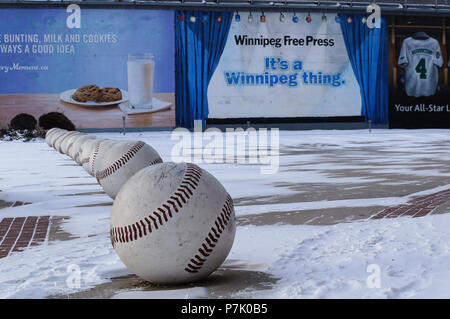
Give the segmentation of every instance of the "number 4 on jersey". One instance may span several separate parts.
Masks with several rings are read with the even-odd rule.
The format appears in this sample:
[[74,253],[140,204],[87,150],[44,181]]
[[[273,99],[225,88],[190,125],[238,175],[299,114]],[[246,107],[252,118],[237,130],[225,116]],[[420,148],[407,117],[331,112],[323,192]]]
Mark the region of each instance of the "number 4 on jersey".
[[427,79],[427,71],[426,67],[425,60],[423,57],[418,63],[416,66],[415,71],[420,74],[420,79]]

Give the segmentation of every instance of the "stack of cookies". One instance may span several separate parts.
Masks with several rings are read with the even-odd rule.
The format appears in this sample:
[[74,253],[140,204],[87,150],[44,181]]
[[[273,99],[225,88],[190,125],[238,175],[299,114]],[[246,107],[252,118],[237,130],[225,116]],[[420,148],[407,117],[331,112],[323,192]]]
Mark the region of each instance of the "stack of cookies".
[[94,101],[97,102],[109,102],[118,101],[122,99],[122,94],[121,90],[117,88],[107,87],[101,88],[94,84],[92,85],[88,85],[78,88],[72,96],[75,101],[82,102]]

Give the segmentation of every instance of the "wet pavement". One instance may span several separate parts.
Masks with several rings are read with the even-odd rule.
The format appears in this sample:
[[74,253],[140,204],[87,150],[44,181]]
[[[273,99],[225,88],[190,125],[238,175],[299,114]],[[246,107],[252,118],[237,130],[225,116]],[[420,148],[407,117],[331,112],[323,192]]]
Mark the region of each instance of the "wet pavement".
[[[240,261],[228,260],[205,280],[195,283],[185,285],[169,286],[155,285],[145,281],[132,274],[123,276],[114,277],[110,277],[110,282],[104,283],[85,291],[70,294],[50,296],[50,299],[58,298],[76,299],[95,298],[93,299],[106,298],[114,298],[122,295],[126,298],[128,292],[139,292],[140,297],[145,298],[146,293],[153,293],[148,296],[152,298],[158,298],[158,295],[169,296],[171,291],[175,291],[175,296],[180,297],[179,290],[195,290],[195,288],[201,288],[201,292],[196,298],[229,298],[238,297],[239,293],[246,290],[269,290],[276,283],[278,279],[262,271],[254,270],[247,265],[238,263]],[[257,264],[254,268],[259,268]],[[241,269],[244,267],[248,269]]]

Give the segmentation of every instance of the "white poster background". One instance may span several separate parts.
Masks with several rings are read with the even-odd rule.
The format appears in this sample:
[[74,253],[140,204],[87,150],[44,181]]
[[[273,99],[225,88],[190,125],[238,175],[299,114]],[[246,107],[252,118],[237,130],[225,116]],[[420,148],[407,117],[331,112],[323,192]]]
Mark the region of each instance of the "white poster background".
[[[311,14],[312,23],[305,23],[306,14],[298,15],[299,23],[292,23],[292,13],[286,13],[286,18],[284,22],[279,21],[280,13],[266,13],[266,23],[259,22],[260,13],[253,12],[253,23],[248,22],[247,13],[241,13],[241,22],[233,20],[225,48],[219,63],[208,88],[209,118],[281,117],[322,117],[345,116],[361,116],[361,99],[359,86],[352,70],[346,50],[339,23],[335,22],[335,16],[328,13],[326,22],[322,22],[322,14]],[[265,57],[280,57],[289,62],[290,68],[293,61],[298,60],[302,62],[303,68],[298,75],[298,86],[294,87],[283,85],[276,85],[272,87],[265,85],[241,86],[228,85],[224,72],[230,71],[263,74],[265,70],[264,65]],[[282,45],[279,49],[274,46],[236,45],[235,35],[246,35],[250,38],[284,38],[287,34],[292,38],[305,38],[309,36],[320,39],[334,39],[334,46],[320,46],[314,45],[294,46]],[[325,74],[340,74],[345,83],[338,87],[327,85],[303,85],[301,75],[304,71]],[[269,71],[275,74],[292,74],[293,70],[289,69],[285,71]]]

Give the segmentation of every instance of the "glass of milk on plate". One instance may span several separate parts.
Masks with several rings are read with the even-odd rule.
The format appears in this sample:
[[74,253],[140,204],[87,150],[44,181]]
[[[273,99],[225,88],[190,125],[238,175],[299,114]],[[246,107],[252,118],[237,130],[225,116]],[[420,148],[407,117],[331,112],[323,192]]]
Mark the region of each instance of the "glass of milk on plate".
[[154,69],[155,65],[153,53],[134,53],[128,55],[127,67],[128,87],[128,95],[130,106],[141,108],[152,108],[152,100],[154,80]]

